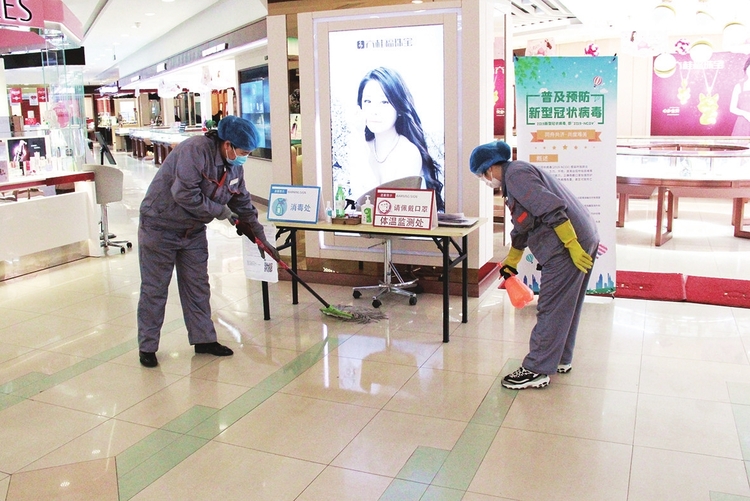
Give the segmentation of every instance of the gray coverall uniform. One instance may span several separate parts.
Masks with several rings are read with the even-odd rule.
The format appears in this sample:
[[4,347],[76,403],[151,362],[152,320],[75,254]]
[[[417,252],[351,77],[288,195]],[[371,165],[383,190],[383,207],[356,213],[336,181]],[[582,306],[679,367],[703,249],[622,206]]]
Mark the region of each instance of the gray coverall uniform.
[[541,273],[537,311],[537,322],[530,335],[530,351],[521,365],[532,372],[549,375],[556,372],[558,364],[571,364],[578,324],[591,271],[583,273],[574,265],[569,253],[553,229],[569,219],[576,232],[579,242],[584,250],[595,259],[599,241],[599,237],[595,221],[587,209],[570,190],[548,172],[524,161],[513,161],[502,164],[503,180],[503,190],[512,218],[511,244],[514,248],[523,249],[528,246],[541,267]]
[[138,235],[141,282],[140,296],[137,313],[139,350],[146,352],[157,352],[172,273],[176,267],[179,294],[190,344],[216,342],[217,336],[211,317],[206,225],[221,214],[225,205],[238,215],[240,220],[251,224],[255,235],[263,235],[263,226],[258,222],[257,211],[245,186],[243,166],[231,166],[221,158],[219,140],[204,136],[194,136],[182,142],[167,156],[150,185],[140,207],[140,221]]

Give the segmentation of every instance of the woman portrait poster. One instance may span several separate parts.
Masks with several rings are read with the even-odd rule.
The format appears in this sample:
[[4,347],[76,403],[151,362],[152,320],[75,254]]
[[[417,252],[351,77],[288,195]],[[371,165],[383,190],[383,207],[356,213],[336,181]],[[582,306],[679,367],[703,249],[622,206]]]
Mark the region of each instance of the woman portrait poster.
[[435,190],[437,209],[444,212],[444,96],[443,27],[439,25],[416,26],[333,32],[329,34],[333,192],[342,184],[349,198],[356,199],[366,192],[386,182],[419,174],[423,179],[423,187]]

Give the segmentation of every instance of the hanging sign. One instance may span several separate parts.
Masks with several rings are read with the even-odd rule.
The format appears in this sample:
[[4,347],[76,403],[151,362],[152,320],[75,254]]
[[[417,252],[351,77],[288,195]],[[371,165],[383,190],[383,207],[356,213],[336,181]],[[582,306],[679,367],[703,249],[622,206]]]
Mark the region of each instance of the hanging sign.
[[37,88],[37,95],[38,101],[39,103],[46,102],[47,102],[47,89],[45,88]]
[[375,193],[374,216],[373,225],[377,227],[408,228],[428,230],[437,227],[437,218],[434,189],[377,188]]
[[23,97],[23,93],[21,88],[14,87],[8,89],[9,97],[11,104],[21,104]]

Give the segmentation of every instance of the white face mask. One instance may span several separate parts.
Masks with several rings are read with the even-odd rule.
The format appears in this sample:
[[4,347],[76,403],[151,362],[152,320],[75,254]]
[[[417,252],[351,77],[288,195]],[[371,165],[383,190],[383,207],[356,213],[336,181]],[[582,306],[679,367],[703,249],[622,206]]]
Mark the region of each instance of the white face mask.
[[486,176],[481,176],[481,180],[488,186],[492,188],[493,190],[500,189],[501,187],[501,181],[493,177],[491,180],[487,179]]

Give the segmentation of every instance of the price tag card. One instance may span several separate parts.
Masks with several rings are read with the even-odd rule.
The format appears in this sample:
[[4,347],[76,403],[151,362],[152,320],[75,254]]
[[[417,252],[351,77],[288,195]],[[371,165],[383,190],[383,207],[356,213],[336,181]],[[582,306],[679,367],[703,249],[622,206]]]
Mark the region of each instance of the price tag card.
[[276,185],[271,185],[269,199],[267,220],[272,221],[280,221],[310,223],[316,223],[318,218],[318,213],[320,193],[320,187],[316,186]]
[[434,191],[429,189],[377,188],[375,195],[373,225],[379,227],[431,229],[437,226],[437,218]]

